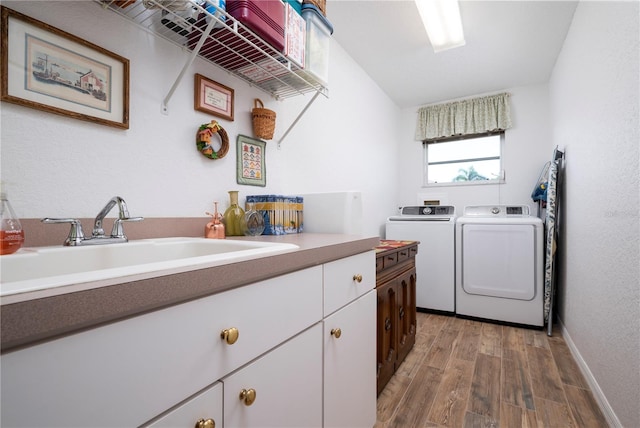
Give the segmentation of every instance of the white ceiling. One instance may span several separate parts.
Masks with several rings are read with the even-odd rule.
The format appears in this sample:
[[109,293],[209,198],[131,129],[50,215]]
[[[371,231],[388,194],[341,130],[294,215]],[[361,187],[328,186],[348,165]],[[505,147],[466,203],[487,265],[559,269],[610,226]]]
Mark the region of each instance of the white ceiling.
[[465,46],[434,54],[413,0],[329,0],[326,7],[327,16],[334,28],[333,37],[363,68],[400,108],[404,108],[506,89],[512,87],[543,83],[548,81],[564,41],[577,5],[577,1],[504,1],[460,0],[460,9],[466,42]]

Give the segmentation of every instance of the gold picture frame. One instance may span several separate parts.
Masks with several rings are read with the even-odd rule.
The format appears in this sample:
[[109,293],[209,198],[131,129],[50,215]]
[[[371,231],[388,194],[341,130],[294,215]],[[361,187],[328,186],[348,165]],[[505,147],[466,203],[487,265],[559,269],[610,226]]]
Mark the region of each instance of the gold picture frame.
[[69,33],[5,7],[1,7],[2,31],[1,35],[2,59],[0,86],[0,100],[7,102],[99,124],[125,129],[129,129],[129,60]]
[[214,81],[200,74],[195,74],[194,91],[194,109],[206,113],[234,122],[234,90],[231,88]]

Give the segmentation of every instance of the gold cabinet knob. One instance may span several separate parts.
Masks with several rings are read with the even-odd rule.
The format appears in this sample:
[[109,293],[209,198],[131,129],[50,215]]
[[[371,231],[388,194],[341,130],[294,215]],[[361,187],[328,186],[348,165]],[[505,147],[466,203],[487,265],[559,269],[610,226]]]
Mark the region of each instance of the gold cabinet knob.
[[214,420],[209,418],[210,419],[201,419],[196,422],[195,427],[196,428],[215,428],[215,422]]
[[363,278],[361,274],[357,274],[353,276],[353,280],[359,283],[361,283]]
[[242,389],[239,396],[240,400],[242,400],[246,406],[249,406],[253,404],[256,398],[256,392],[254,389],[250,388],[251,389]]
[[337,339],[341,337],[341,329],[339,328],[334,328],[336,329],[332,329],[330,333],[331,333],[332,337],[333,336]]
[[226,329],[221,332],[221,338],[226,341],[227,344],[231,345],[235,343],[238,339],[239,337],[239,331],[237,328],[233,327],[232,328]]

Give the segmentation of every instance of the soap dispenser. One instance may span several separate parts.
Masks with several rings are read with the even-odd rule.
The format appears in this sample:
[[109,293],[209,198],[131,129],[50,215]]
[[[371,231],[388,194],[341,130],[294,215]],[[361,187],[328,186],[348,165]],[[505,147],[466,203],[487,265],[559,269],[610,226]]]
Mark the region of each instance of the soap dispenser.
[[212,220],[205,226],[205,238],[216,239],[225,239],[225,227],[222,221],[222,215],[218,211],[218,203],[217,200],[214,204],[214,213],[212,214],[206,211],[206,214],[212,216]]
[[0,191],[0,255],[12,254],[21,248],[24,242],[24,232],[20,222],[13,210],[7,198],[6,193]]

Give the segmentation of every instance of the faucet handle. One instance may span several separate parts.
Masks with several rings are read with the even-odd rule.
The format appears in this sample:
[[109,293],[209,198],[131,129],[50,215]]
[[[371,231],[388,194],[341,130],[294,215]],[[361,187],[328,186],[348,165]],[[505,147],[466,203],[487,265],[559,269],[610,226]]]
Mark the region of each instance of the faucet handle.
[[118,218],[114,220],[113,226],[111,234],[111,237],[116,238],[126,238],[123,227],[122,222],[135,222],[144,220],[144,217],[128,217],[126,218]]
[[81,244],[85,237],[82,229],[82,225],[79,219],[71,218],[44,218],[40,221],[47,224],[62,223],[70,223],[71,227],[68,235],[63,245],[68,246],[76,246]]

